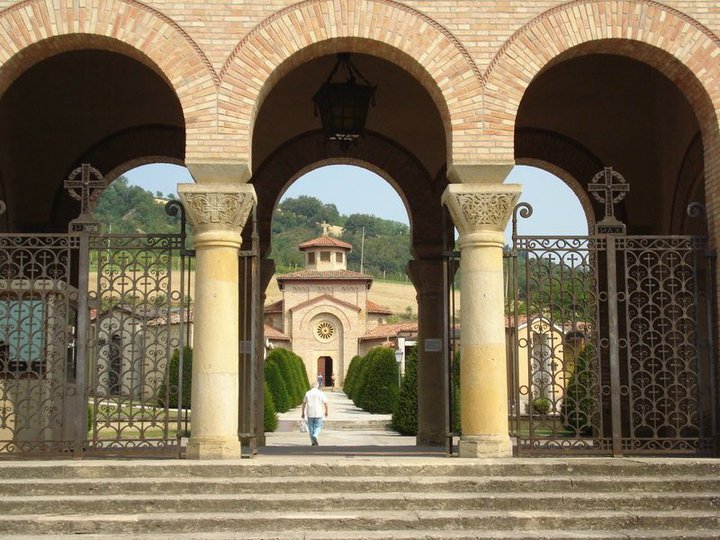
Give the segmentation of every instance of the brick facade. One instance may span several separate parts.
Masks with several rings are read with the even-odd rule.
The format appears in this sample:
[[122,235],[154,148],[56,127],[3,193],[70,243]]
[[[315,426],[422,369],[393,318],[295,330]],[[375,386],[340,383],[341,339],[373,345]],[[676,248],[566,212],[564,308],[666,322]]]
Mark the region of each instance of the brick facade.
[[[450,162],[512,161],[512,121],[524,89],[539,71],[570,48],[599,39],[628,39],[660,49],[619,51],[638,55],[671,77],[678,72],[666,58],[674,58],[696,76],[698,84],[682,90],[702,114],[701,125],[716,124],[714,112],[720,103],[718,30],[720,26],[720,5],[705,0],[656,2],[652,1],[472,1],[307,0],[298,3],[276,0],[248,0],[234,3],[102,1],[53,3],[45,0],[29,0],[22,2],[0,2],[0,59],[3,63],[0,91],[30,64],[58,52],[88,46],[115,49],[134,56],[161,72],[174,88],[183,105],[187,127],[187,161],[249,162],[252,121],[260,101],[278,79],[299,63],[336,49],[339,41],[346,49],[380,55],[398,64],[418,78],[433,96],[445,122]],[[35,47],[31,46],[56,35],[67,38]]]

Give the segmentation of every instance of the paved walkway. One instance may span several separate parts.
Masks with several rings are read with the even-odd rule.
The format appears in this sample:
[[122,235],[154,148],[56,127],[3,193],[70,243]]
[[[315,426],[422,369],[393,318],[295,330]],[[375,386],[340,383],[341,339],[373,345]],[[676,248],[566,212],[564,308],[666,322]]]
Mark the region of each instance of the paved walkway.
[[366,412],[356,407],[348,397],[340,390],[332,391],[328,389],[324,391],[329,400],[329,414],[319,438],[319,446],[311,448],[308,434],[300,432],[299,425],[301,414],[301,407],[297,407],[279,415],[279,426],[277,431],[266,434],[266,446],[259,450],[260,455],[288,455],[292,454],[357,456],[376,455],[444,456],[444,448],[423,448],[415,446],[415,436],[403,436],[389,429],[391,415],[379,415]]

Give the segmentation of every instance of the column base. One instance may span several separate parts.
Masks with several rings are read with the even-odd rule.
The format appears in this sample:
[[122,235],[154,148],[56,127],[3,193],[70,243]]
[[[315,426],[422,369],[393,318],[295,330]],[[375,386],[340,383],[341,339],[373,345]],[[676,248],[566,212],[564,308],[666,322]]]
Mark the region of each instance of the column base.
[[458,447],[460,458],[501,458],[512,457],[512,443],[509,436],[493,436],[489,435],[483,436],[465,436],[461,436]]
[[187,459],[201,460],[241,459],[241,449],[240,442],[236,437],[232,438],[228,437],[212,437],[194,438],[192,436],[188,442],[186,454]]

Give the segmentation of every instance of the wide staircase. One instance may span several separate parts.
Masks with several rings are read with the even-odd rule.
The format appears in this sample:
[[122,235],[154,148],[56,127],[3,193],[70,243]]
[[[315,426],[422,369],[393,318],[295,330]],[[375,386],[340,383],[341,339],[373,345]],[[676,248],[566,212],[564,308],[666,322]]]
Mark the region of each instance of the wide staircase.
[[0,462],[0,538],[79,535],[89,538],[388,539],[422,538],[439,539],[508,538],[512,539],[617,538],[720,538],[720,460],[672,459],[548,459],[468,460],[453,458],[368,458],[349,455],[344,458],[316,456],[293,460],[265,458],[227,462],[155,461]]

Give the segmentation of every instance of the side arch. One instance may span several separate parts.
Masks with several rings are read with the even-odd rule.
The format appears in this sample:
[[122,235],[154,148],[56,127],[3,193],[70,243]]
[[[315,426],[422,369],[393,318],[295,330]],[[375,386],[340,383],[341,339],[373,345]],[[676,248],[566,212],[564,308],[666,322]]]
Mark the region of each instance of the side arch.
[[717,82],[720,78],[720,63],[715,60],[720,48],[720,40],[708,29],[683,13],[651,0],[575,0],[552,9],[540,15],[515,33],[500,50],[490,64],[486,73],[485,99],[486,129],[496,134],[496,144],[504,150],[504,158],[512,160],[515,120],[523,95],[534,78],[541,72],[557,62],[571,57],[599,52],[607,52],[627,56],[646,63],[659,71],[675,83],[688,100],[697,115],[706,143],[717,140],[717,116],[716,111],[720,110],[720,93]]
[[[146,65],[164,78],[177,94],[184,112],[187,132],[196,135],[216,132],[216,90],[219,80],[209,61],[200,48],[180,26],[158,11],[136,0],[113,0],[116,5],[112,10],[101,0],[54,2],[50,0],[26,0],[0,11],[0,95],[27,68],[51,56],[68,51],[91,48],[114,51],[131,57]],[[50,46],[45,46],[47,40],[54,40]]]
[[482,130],[482,76],[470,55],[451,33],[431,18],[394,0],[305,0],[278,12],[259,25],[239,43],[220,72],[220,88],[218,121],[229,132],[236,132],[238,148],[232,152],[242,161],[250,164],[253,123],[264,98],[281,77],[301,64],[315,58],[343,50],[380,56],[400,66],[418,79],[428,91],[437,105],[444,123],[449,157],[451,161],[471,160],[478,151],[476,137]]

